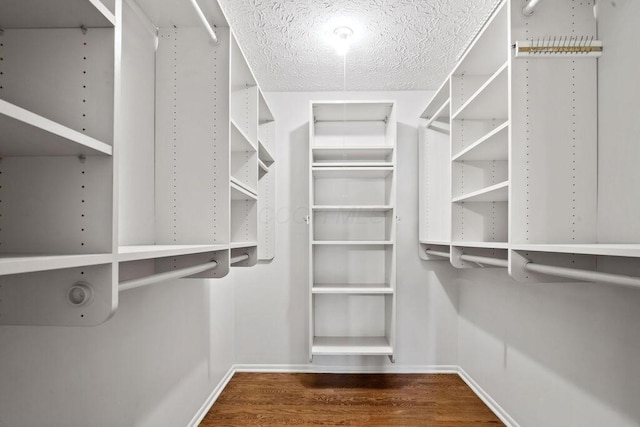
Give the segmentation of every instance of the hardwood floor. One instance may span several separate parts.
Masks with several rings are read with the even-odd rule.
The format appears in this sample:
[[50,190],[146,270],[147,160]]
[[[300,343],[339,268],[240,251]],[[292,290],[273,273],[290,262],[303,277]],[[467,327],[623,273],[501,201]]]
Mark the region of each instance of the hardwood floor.
[[414,374],[285,374],[263,373],[236,373],[200,425],[201,427],[224,426],[298,426],[321,425],[362,426],[436,426],[503,425],[500,421],[457,375],[441,374],[432,375]]

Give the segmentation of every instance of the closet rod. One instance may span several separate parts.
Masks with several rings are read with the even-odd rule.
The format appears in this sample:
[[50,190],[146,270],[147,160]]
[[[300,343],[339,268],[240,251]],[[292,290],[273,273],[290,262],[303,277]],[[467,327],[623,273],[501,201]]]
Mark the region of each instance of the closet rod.
[[522,12],[525,16],[529,16],[533,14],[535,10],[535,9],[542,0],[528,0],[527,4],[526,5],[522,10]]
[[246,254],[239,255],[231,258],[230,260],[230,264],[232,265],[249,259],[249,255],[245,253]]
[[459,258],[464,261],[476,263],[481,265],[484,264],[499,267],[508,267],[508,261],[504,259],[480,256],[469,255],[467,254],[462,254]]
[[210,35],[212,39],[214,44],[218,44],[218,38],[214,30],[204,14],[201,9],[196,0],[191,0],[191,3],[194,9],[201,20],[205,28]]
[[524,265],[524,270],[532,272],[544,274],[582,281],[596,282],[633,287],[640,287],[640,278],[631,276],[593,271],[547,265],[529,262]]
[[450,254],[447,252],[437,251],[428,249],[424,252],[428,255],[429,255],[446,258],[450,258]]
[[137,279],[128,280],[120,282],[118,288],[120,293],[121,292],[169,280],[182,278],[203,272],[217,267],[218,265],[217,261],[213,260],[206,263],[161,273],[156,274]]

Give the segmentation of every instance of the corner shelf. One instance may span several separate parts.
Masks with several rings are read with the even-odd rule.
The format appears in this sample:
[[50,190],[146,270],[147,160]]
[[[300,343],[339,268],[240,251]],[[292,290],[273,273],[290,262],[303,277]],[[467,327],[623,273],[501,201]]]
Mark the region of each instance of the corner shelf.
[[74,130],[22,108],[0,99],[0,127],[3,131],[0,141],[0,152],[2,156],[54,156],[77,155],[112,155],[112,146]]

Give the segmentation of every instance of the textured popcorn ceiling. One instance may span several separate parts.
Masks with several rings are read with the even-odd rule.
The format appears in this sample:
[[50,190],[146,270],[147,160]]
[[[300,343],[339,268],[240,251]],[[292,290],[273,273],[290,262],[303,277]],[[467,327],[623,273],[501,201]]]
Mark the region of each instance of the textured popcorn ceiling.
[[346,90],[389,90],[436,89],[451,70],[458,56],[500,0],[220,0],[257,78],[265,91],[320,91],[343,90],[343,58],[338,56],[330,42],[334,29],[345,24],[354,30],[350,51],[346,58]]

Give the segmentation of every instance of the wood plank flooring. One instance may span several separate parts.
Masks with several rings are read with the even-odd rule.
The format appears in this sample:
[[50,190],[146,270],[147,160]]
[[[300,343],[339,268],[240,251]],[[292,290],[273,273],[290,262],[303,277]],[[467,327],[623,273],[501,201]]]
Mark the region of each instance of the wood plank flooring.
[[299,426],[322,425],[361,426],[451,426],[504,425],[456,374],[411,374],[407,375],[391,374],[286,374],[264,373],[236,373],[200,425],[201,427],[224,426]]

